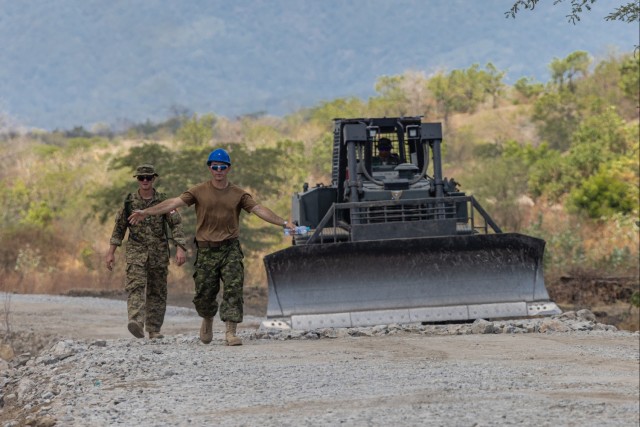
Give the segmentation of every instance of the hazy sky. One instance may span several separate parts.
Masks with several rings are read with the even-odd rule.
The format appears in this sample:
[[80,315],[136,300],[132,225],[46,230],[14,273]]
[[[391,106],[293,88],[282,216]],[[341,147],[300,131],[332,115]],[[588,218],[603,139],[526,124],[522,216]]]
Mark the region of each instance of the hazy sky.
[[127,121],[159,120],[168,117],[172,106],[180,106],[195,112],[232,116],[262,111],[278,116],[337,97],[356,96],[365,99],[375,94],[374,87],[377,77],[414,70],[426,73],[492,63],[507,73],[505,80],[509,84],[526,75],[546,82],[550,60],[583,49],[599,60],[611,51],[630,52],[638,42],[639,25],[603,20],[621,2],[598,0],[577,25],[568,24],[569,0],[554,6],[552,0],[545,0],[533,11],[522,10],[514,20],[504,17],[513,0],[270,0],[257,1],[195,0],[186,1],[146,0],[36,0],[28,1],[0,0],[0,113],[23,125],[48,129]]

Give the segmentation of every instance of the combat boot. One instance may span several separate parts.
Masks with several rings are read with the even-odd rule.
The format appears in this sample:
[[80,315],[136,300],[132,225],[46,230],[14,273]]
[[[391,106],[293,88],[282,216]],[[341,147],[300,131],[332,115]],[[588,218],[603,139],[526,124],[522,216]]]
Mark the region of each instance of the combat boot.
[[128,329],[131,334],[137,338],[144,338],[144,332],[143,327],[139,323],[134,321],[130,321],[128,324]]
[[158,332],[149,332],[149,339],[160,339],[164,338],[164,336],[161,332],[157,331]]
[[212,326],[213,318],[203,318],[201,325],[200,332],[200,338],[201,342],[205,344],[209,344],[212,340],[213,336],[212,330]]
[[235,346],[242,345],[241,339],[236,336],[237,323],[230,321],[226,321],[226,332],[225,336],[226,340],[226,345],[231,346]]

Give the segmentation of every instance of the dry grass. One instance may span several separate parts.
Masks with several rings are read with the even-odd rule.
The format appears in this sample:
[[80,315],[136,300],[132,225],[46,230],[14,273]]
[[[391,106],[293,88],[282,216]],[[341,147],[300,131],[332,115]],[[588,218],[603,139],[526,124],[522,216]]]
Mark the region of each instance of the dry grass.
[[544,238],[547,242],[547,250],[553,255],[550,264],[545,265],[546,273],[557,277],[577,271],[585,271],[592,275],[611,275],[640,277],[640,270],[637,261],[640,257],[640,236],[638,226],[632,218],[616,217],[605,220],[591,220],[568,214],[561,205],[549,205],[542,201],[531,207],[528,213],[525,228]]
[[457,114],[452,116],[450,120],[450,130],[445,129],[445,134],[448,130],[454,132],[461,129],[473,129],[473,134],[475,139],[480,142],[486,143],[490,142],[497,143],[513,140],[536,145],[539,141],[535,127],[531,121],[530,117],[531,111],[531,106],[527,105],[507,105],[494,109],[490,108],[481,110],[473,114]]

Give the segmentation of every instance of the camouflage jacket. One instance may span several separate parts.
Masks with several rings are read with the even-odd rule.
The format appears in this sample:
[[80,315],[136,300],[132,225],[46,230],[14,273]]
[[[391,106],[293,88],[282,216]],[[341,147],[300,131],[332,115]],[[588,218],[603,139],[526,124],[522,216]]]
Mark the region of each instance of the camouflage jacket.
[[180,214],[175,210],[163,215],[151,216],[146,217],[141,223],[134,225],[129,224],[127,218],[134,210],[144,209],[166,200],[165,194],[154,190],[154,196],[149,202],[141,198],[137,191],[128,195],[122,207],[116,215],[115,224],[110,241],[112,245],[120,246],[125,236],[128,227],[129,235],[127,247],[127,254],[131,251],[144,251],[157,250],[168,254],[168,239],[166,227],[170,230],[174,245],[185,248],[186,242]]

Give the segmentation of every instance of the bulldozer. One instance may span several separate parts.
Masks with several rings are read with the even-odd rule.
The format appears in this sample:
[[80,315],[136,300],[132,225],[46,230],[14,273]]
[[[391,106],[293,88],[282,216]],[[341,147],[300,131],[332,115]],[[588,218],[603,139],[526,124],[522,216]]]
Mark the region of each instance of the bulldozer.
[[[422,117],[334,118],[331,185],[319,184],[312,188],[305,183],[301,191],[292,195],[291,218],[297,225],[309,227],[310,232],[293,236],[291,246],[267,255],[264,260],[268,283],[267,326],[305,330],[372,326],[396,323],[441,323],[479,319],[512,318],[560,314],[561,310],[549,297],[544,283],[543,270],[544,240],[521,234],[503,232],[473,196],[460,191],[457,181],[443,177],[441,152],[443,136],[441,123],[422,123]],[[375,151],[382,142],[393,150],[396,162],[384,162]]]

